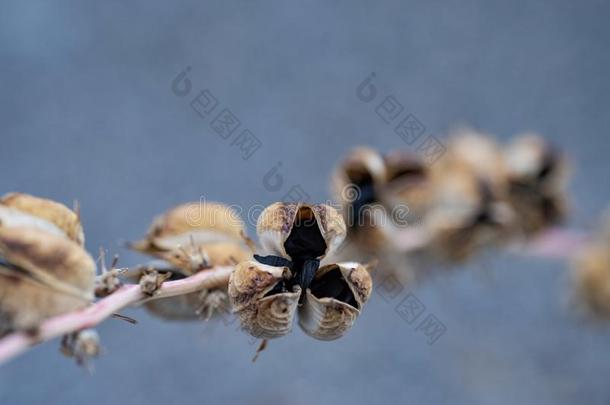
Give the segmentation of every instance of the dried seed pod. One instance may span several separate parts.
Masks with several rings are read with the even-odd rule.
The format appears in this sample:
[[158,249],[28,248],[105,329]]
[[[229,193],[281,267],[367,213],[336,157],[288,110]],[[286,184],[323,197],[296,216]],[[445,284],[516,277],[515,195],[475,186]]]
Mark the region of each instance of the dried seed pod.
[[[145,239],[130,246],[134,249],[164,260],[167,264],[155,270],[172,273],[170,280],[177,280],[214,266],[226,266],[235,264],[252,257],[241,236],[246,233],[244,224],[235,211],[229,207],[218,203],[201,202],[183,204],[156,218]],[[201,318],[202,312],[208,319],[214,311],[221,311],[228,306],[226,298],[227,283],[220,283],[217,288],[179,296],[150,301],[145,304],[146,308],[156,315],[168,320],[195,320]]]
[[267,207],[258,218],[257,231],[261,245],[267,253],[293,260],[304,256],[321,259],[339,246],[345,238],[346,232],[345,222],[339,214],[333,207],[323,204],[312,205],[303,203],[287,203],[277,202]]
[[406,151],[397,150],[389,153],[385,156],[388,178],[385,186],[379,194],[379,199],[385,208],[391,224],[396,228],[420,226],[430,207],[432,194],[432,184],[428,168],[420,157]]
[[358,263],[350,262],[326,265],[319,269],[314,280],[306,291],[304,301],[299,310],[299,324],[302,330],[310,336],[320,340],[335,340],[344,335],[352,326],[370,296],[372,289],[372,280],[366,268]]
[[64,237],[59,237],[35,228],[21,227],[0,227],[0,334],[15,330],[26,330],[35,328],[43,319],[87,306],[93,299],[95,272],[95,262],[80,246]]
[[577,295],[580,300],[591,313],[602,318],[610,318],[610,253],[607,242],[598,241],[591,243],[579,252],[573,262],[574,272],[574,278]]
[[245,232],[245,226],[237,213],[229,207],[218,203],[190,203],[181,205],[156,218],[145,239],[129,245],[133,249],[162,259],[179,269],[184,273],[190,275],[210,266],[210,262],[216,265],[224,265],[236,263],[247,258],[249,254],[242,237]]
[[508,181],[508,194],[509,202],[517,214],[519,230],[526,235],[531,235],[560,222],[564,219],[567,213],[567,190],[568,167],[565,157],[547,141],[538,135],[526,134],[515,139],[508,147],[505,153]]
[[384,158],[387,174],[386,184],[383,191],[383,203],[391,207],[400,204],[406,204],[416,213],[423,213],[429,204],[429,171],[424,161],[419,156],[407,151],[401,150],[394,150],[387,154]]
[[290,292],[284,280],[290,279],[290,270],[285,267],[277,267],[265,265],[255,261],[245,261],[237,265],[230,278],[228,290],[230,300],[234,312],[238,314],[242,328],[253,336],[266,339],[275,338],[288,334],[291,330],[301,292],[301,288],[296,284]]
[[335,170],[331,180],[331,184],[335,200],[340,203],[342,207],[364,203],[369,199],[374,197],[379,188],[385,183],[387,175],[384,159],[378,152],[371,148],[365,147],[357,147],[350,151],[341,163]]
[[173,251],[191,245],[198,246],[211,243],[240,241],[245,228],[244,223],[233,209],[223,204],[208,202],[194,202],[178,206],[161,215],[155,219],[144,240],[133,243],[131,247],[139,251],[157,256],[161,252]]
[[506,176],[501,153],[496,144],[490,139],[481,135],[470,133],[465,133],[454,139],[449,145],[446,155],[431,168],[432,194],[432,203],[425,220],[425,225],[429,231],[432,239],[431,250],[449,260],[461,260],[466,258],[480,247],[498,243],[506,238],[514,220],[514,214],[506,201]]
[[384,236],[375,225],[376,215],[374,211],[378,202],[378,195],[386,182],[387,174],[384,159],[378,152],[371,148],[365,147],[358,147],[351,150],[336,168],[331,178],[331,186],[334,199],[339,205],[341,214],[347,226],[350,241],[356,243],[363,248],[374,251],[376,247],[384,242]]
[[21,193],[9,193],[0,198],[0,225],[5,226],[28,226],[37,228],[53,234],[67,237],[83,247],[84,243],[84,234],[79,215],[63,205],[54,201]]

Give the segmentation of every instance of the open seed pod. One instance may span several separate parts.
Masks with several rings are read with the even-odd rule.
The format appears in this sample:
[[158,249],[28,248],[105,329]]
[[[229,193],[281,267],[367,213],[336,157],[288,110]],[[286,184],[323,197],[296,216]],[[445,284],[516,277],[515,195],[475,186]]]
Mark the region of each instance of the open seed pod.
[[420,224],[430,205],[431,190],[430,177],[429,171],[424,161],[418,156],[407,151],[399,150],[389,152],[385,157],[387,176],[386,184],[379,198],[390,213],[393,208],[401,205],[408,208],[408,220],[410,224]]
[[289,292],[284,281],[290,278],[290,270],[285,267],[268,266],[255,261],[245,261],[237,265],[230,278],[228,291],[233,310],[239,317],[242,328],[253,336],[266,339],[276,338],[288,334],[291,330],[302,289],[297,284]]
[[71,240],[82,246],[84,245],[84,234],[79,215],[63,205],[54,201],[21,193],[9,193],[0,198],[0,226],[24,226],[37,228],[58,236],[66,237]]
[[306,291],[303,303],[299,309],[299,327],[310,336],[320,340],[335,340],[344,335],[352,326],[371,294],[372,288],[372,280],[366,268],[358,263],[350,262],[331,264],[319,269],[314,280]]
[[258,218],[257,227],[257,233],[262,247],[266,253],[297,261],[301,257],[305,257],[321,259],[336,249],[344,240],[346,233],[345,221],[333,207],[323,204],[312,205],[303,203],[287,203],[277,202],[267,207]]
[[331,187],[334,200],[338,203],[341,214],[346,224],[350,241],[369,251],[374,251],[385,242],[383,232],[376,227],[376,220],[379,214],[375,212],[379,204],[378,196],[384,186],[387,176],[384,159],[376,150],[366,147],[358,147],[351,150],[336,168],[331,178]]
[[432,194],[432,203],[424,223],[432,238],[431,249],[435,254],[450,260],[464,260],[480,247],[497,244],[506,238],[514,220],[514,215],[510,207],[506,202],[506,179],[502,156],[496,145],[489,139],[481,135],[466,133],[454,139],[449,145],[447,152],[443,158],[431,168]]
[[218,203],[200,202],[184,204],[174,208],[155,219],[144,240],[130,244],[132,249],[163,259],[188,274],[192,274],[208,266],[204,254],[212,254],[216,251],[227,257],[234,256],[238,261],[246,255],[246,251],[242,238],[245,228],[244,224],[237,213],[229,207]]
[[565,157],[547,141],[538,135],[527,134],[516,138],[508,147],[505,154],[508,182],[508,199],[517,216],[519,231],[526,235],[531,235],[550,226],[561,222],[567,214],[567,190],[568,167]]
[[23,227],[0,227],[0,334],[16,330],[32,330],[44,319],[87,306],[93,299],[95,272],[95,263],[88,253],[77,244],[64,237],[59,237],[35,228]]

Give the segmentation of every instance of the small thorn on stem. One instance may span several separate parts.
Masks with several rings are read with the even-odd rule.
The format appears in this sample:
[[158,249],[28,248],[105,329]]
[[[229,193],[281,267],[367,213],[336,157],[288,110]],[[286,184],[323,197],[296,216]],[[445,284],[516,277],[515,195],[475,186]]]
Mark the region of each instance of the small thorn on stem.
[[138,322],[137,320],[128,316],[123,315],[118,313],[113,313],[111,316],[114,318],[125,321],[131,324],[137,324]]
[[268,340],[267,339],[263,339],[260,344],[256,351],[255,355],[252,359],[252,363],[255,363],[259,357],[262,352],[266,349],[268,344]]

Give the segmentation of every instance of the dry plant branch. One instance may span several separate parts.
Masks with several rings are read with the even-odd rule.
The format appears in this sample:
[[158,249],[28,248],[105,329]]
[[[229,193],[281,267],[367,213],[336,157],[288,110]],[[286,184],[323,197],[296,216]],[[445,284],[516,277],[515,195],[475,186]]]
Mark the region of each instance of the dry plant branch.
[[85,309],[61,315],[47,320],[41,324],[37,331],[32,333],[20,332],[13,333],[0,340],[0,365],[21,354],[34,345],[77,331],[93,327],[100,323],[122,309],[145,300],[164,298],[187,294],[205,289],[214,289],[226,283],[234,267],[215,267],[181,280],[165,282],[151,297],[142,292],[140,286],[131,284],[123,286],[109,296],[98,301]]
[[[151,296],[143,292],[139,285],[132,284],[123,286],[113,293],[82,310],[61,315],[44,321],[35,333],[20,332],[11,334],[0,340],[0,365],[21,354],[34,345],[81,330],[93,327],[126,307],[151,300],[187,294],[205,289],[213,289],[226,284],[234,267],[215,267],[181,280],[164,282],[160,288]],[[566,259],[582,246],[587,239],[587,233],[574,230],[556,228],[546,232],[539,237],[522,246],[513,246],[513,251],[520,254],[555,259]],[[402,234],[403,239],[396,241],[405,252],[416,249],[426,243],[420,233],[411,232]]]

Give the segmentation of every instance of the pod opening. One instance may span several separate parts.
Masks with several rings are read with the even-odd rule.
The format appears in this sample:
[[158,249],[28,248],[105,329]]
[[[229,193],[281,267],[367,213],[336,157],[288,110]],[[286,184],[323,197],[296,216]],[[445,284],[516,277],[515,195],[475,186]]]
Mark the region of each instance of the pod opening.
[[544,155],[541,167],[536,175],[536,182],[541,183],[547,180],[550,176],[555,171],[557,164],[557,156],[552,150],[548,150]]
[[317,298],[332,298],[352,306],[357,309],[360,309],[353,293],[338,266],[334,265],[314,280],[309,287],[312,294]]
[[299,263],[312,258],[317,258],[324,255],[327,249],[326,243],[322,235],[313,211],[310,207],[301,207],[297,213],[291,232],[284,244],[285,251],[291,258],[293,262]]
[[350,201],[351,209],[348,209],[348,215],[349,217],[347,222],[348,226],[357,230],[359,225],[363,223],[364,213],[364,207],[377,202],[377,196],[375,190],[374,181],[370,172],[365,167],[359,167],[346,170],[347,177],[349,181],[355,188],[356,192],[352,201]]

